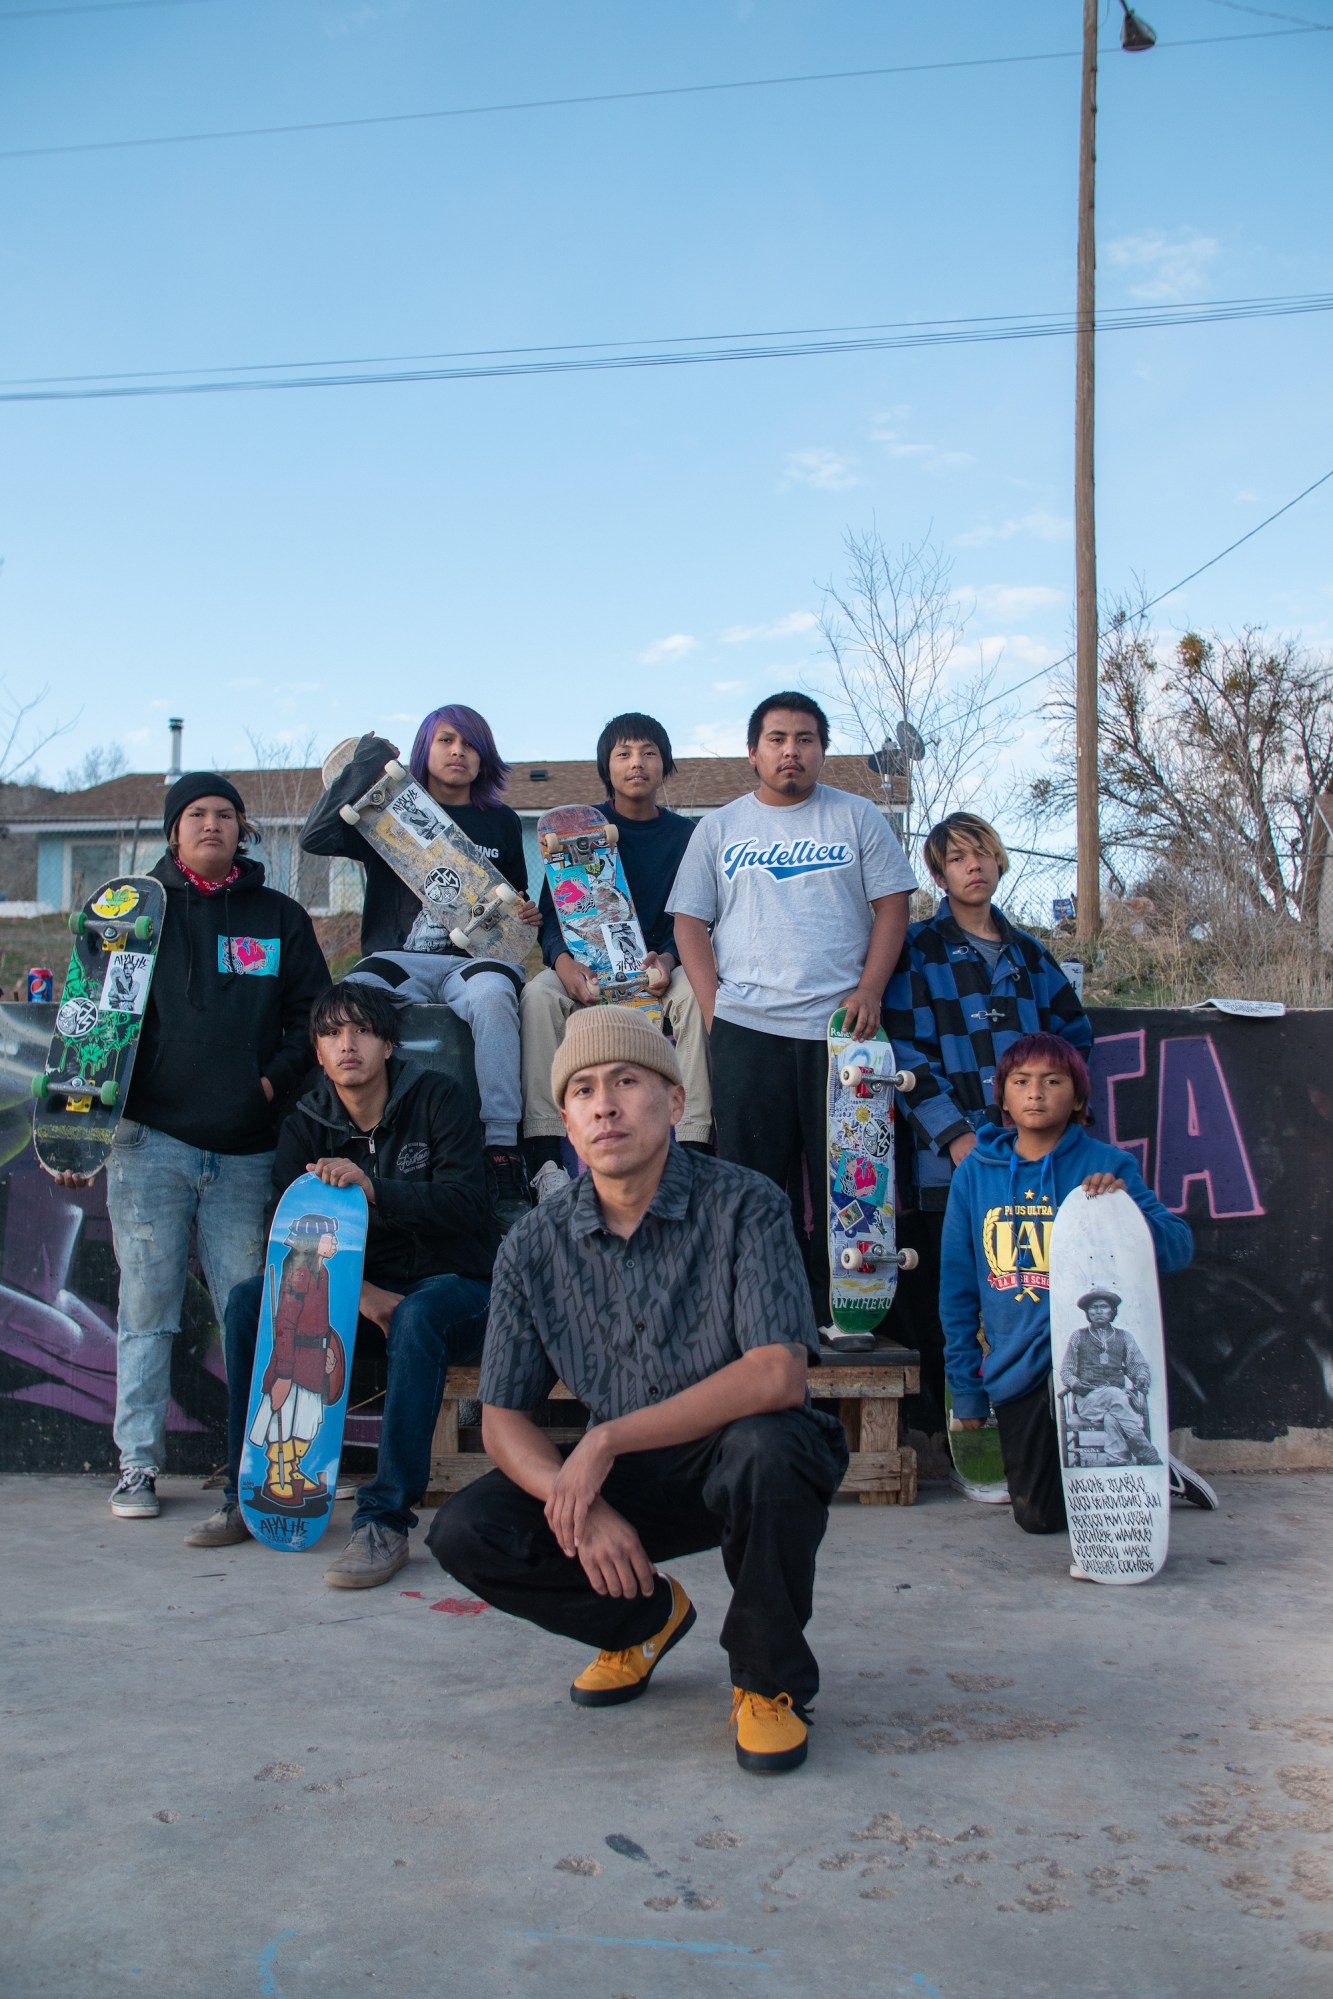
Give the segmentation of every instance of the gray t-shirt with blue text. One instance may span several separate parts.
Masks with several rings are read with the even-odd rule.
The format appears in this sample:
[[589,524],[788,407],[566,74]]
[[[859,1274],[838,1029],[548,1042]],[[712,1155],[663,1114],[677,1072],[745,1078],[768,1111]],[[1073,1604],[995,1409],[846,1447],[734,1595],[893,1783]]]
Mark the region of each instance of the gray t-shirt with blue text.
[[669,902],[671,913],[691,915],[711,924],[719,974],[718,1017],[731,1023],[797,1039],[822,1040],[830,1014],[860,982],[873,919],[871,900],[916,888],[914,875],[883,813],[870,800],[821,784],[799,805],[765,806],[751,792],[701,819],[684,855]]

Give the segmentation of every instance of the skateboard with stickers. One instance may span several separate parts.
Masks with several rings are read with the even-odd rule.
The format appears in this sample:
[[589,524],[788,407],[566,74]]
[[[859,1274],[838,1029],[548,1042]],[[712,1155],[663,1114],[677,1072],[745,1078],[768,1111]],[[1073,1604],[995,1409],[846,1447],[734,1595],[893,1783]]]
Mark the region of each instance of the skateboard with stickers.
[[96,889],[68,919],[75,940],[60,996],[44,1071],[32,1077],[34,1150],[42,1166],[51,1173],[71,1172],[91,1178],[105,1165],[128,1090],[165,915],[166,897],[162,883],[149,876],[116,876]]
[[896,1248],[896,1205],[894,1155],[894,1095],[913,1087],[912,1073],[898,1071],[891,1043],[879,1027],[872,1039],[856,1039],[843,1033],[844,1008],[833,1013],[828,1025],[827,1176],[832,1326],[821,1335],[833,1351],[873,1350],[875,1330],[893,1302],[899,1270],[915,1268],[917,1258],[914,1250]]
[[[340,806],[340,818],[358,831],[420,899],[427,923],[446,934],[455,948],[469,955],[523,965],[533,944],[533,929],[518,916],[521,896],[396,757],[386,763],[379,777],[357,800]],[[349,737],[326,757],[321,771],[326,790],[351,760],[359,739]],[[405,949],[419,948],[410,937]]]
[[618,831],[596,807],[570,806],[544,813],[538,823],[539,850],[565,945],[581,969],[596,979],[601,1002],[639,1008],[660,1027],[662,1016],[660,1004],[649,988],[645,966],[646,948],[618,850]]
[[303,1174],[286,1189],[273,1215],[263,1275],[263,1295],[238,1481],[240,1510],[252,1535],[267,1546],[298,1553],[314,1545],[327,1525],[336,1492],[359,1307],[368,1218],[368,1201],[360,1188],[327,1186],[312,1174]]

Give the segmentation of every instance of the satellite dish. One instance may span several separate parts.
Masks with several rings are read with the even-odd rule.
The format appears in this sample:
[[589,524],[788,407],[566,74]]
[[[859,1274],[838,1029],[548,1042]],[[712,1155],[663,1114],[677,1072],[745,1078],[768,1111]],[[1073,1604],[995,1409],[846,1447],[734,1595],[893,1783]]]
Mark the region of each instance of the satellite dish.
[[871,771],[882,778],[905,776],[909,763],[901,750],[892,743],[886,742],[880,750],[867,756],[866,762]]
[[924,759],[926,748],[925,742],[920,732],[911,724],[903,720],[898,723],[895,732],[896,739],[899,749],[903,756],[911,761],[920,761]]

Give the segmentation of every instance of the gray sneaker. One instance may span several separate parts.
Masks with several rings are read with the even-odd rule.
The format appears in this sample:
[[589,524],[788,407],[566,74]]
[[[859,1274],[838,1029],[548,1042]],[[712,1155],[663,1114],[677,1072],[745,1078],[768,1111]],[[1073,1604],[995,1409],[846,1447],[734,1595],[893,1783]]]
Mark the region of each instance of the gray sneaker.
[[160,1512],[160,1504],[155,1487],[156,1467],[131,1467],[122,1471],[119,1481],[109,1498],[110,1509],[117,1517],[135,1519],[157,1517]]
[[184,1537],[185,1544],[192,1547],[212,1548],[238,1544],[252,1537],[237,1502],[223,1502],[216,1510]]
[[409,1543],[407,1534],[384,1526],[374,1519],[356,1525],[344,1551],[326,1572],[324,1579],[329,1585],[340,1588],[370,1588],[386,1583],[409,1561]]
[[566,1190],[570,1184],[570,1179],[564,1168],[555,1161],[546,1160],[531,1179],[532,1191],[538,1204]]

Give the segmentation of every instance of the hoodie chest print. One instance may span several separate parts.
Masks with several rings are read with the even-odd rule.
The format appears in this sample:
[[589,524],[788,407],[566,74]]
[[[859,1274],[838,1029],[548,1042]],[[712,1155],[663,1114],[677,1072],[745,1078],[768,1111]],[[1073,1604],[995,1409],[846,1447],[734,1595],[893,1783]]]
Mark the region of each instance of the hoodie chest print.
[[218,937],[218,969],[221,974],[231,972],[256,976],[276,977],[279,971],[280,955],[280,938],[265,939],[246,936]]
[[988,1284],[998,1292],[1011,1291],[1034,1302],[1049,1289],[1049,1245],[1055,1210],[1051,1198],[1039,1195],[1035,1189],[1025,1189],[1022,1198],[986,1210],[981,1239],[988,1267]]

